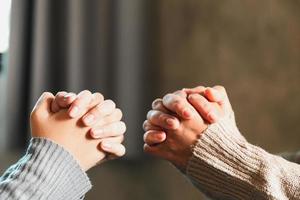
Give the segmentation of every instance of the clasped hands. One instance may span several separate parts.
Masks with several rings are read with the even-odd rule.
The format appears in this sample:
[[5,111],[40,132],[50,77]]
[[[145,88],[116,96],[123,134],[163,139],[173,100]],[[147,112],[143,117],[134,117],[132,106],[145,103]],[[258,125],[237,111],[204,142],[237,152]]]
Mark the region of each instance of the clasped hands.
[[[58,92],[55,97],[50,93],[45,93],[41,96],[31,114],[31,128],[33,137],[44,137],[55,142],[63,147],[72,154],[79,164],[82,169],[86,171],[100,162],[111,159],[123,156],[125,153],[125,148],[122,144],[126,128],[125,123],[121,121],[122,113],[116,106],[112,100],[104,100],[103,95],[85,90],[78,94],[63,92]],[[147,115],[147,119],[143,125],[145,131],[144,138],[144,151],[152,155],[168,160],[181,170],[185,171],[188,161],[192,154],[192,148],[197,142],[210,124],[217,122],[223,118],[232,116],[231,106],[224,88],[220,86],[216,86],[212,88],[207,88],[200,86],[195,88],[183,89],[166,95],[161,99],[157,99],[152,103],[152,108]]]
[[212,88],[207,88],[201,86],[189,89],[183,89],[166,95],[161,99],[156,99],[152,104],[152,110],[149,111],[147,115],[147,120],[144,122],[143,127],[145,131],[144,138],[144,151],[158,157],[168,160],[181,170],[185,172],[189,160],[192,155],[192,149],[210,124],[215,123],[227,117],[229,118],[233,116],[233,112],[224,87],[220,86],[216,86]]

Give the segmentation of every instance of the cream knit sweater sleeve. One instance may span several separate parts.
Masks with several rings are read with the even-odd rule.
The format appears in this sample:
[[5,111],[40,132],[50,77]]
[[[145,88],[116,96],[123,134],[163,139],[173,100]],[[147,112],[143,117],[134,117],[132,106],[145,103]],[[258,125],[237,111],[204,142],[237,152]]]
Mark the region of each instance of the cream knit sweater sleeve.
[[213,199],[240,199],[242,200],[253,199],[257,200],[262,199],[276,199],[280,200],[295,199],[300,199],[300,165],[288,161],[278,156],[273,155],[256,146],[252,145],[245,140],[234,123],[229,119],[225,119],[217,123],[209,126],[197,143],[193,148],[193,155],[190,160],[187,169],[187,176],[197,188]]

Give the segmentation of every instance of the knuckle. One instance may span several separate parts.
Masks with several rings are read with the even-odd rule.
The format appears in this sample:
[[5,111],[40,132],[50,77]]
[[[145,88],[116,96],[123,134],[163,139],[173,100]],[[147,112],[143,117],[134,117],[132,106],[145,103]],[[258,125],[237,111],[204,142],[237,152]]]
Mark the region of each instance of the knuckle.
[[60,91],[58,92],[57,92],[56,96],[58,96],[63,95],[67,93],[66,91]]
[[148,120],[145,120],[143,123],[143,129],[145,132],[148,128],[149,124]]
[[163,122],[166,118],[167,117],[163,114],[159,114],[157,118],[158,118],[158,121]]
[[115,102],[109,99],[107,100],[106,100],[103,102],[107,105],[105,106],[110,106],[114,108],[116,107],[116,106]]
[[167,104],[169,101],[173,99],[175,95],[170,93],[166,94],[163,98],[163,104]]
[[97,92],[95,93],[94,94],[94,99],[99,101],[101,101],[99,102],[104,101],[104,97],[101,93]]
[[224,86],[220,85],[215,85],[217,86],[212,87],[224,93],[226,93],[226,90]]
[[158,107],[162,102],[162,99],[158,98],[156,99],[152,102],[152,108],[154,109]]
[[121,110],[117,108],[118,109],[116,109],[114,114],[117,119],[117,120],[121,120],[123,116],[123,114]]
[[53,94],[49,92],[43,92],[42,97],[45,98],[53,97]]
[[179,90],[175,92],[174,93],[174,94],[179,96],[182,97],[186,96],[186,94],[183,90]]
[[195,100],[199,99],[199,94],[190,94],[189,97],[190,100]]
[[85,94],[89,94],[88,95],[92,94],[90,90],[83,90],[84,95]]
[[118,122],[117,122],[113,124],[112,125],[111,130],[114,132],[121,134],[124,134],[125,133],[127,128],[125,123],[122,121]]
[[143,140],[146,144],[147,138],[148,132],[147,132],[146,133],[145,132],[143,136]]
[[81,91],[78,95],[78,99],[83,99],[90,98],[92,94],[89,90],[85,90]]
[[120,157],[125,155],[126,153],[126,148],[122,145],[120,145],[118,154],[116,155]]
[[149,111],[148,111],[147,115],[147,119],[150,120],[152,120],[156,114],[156,111],[152,110],[151,110]]
[[125,133],[127,128],[125,122],[121,121],[120,124],[120,128],[122,133]]

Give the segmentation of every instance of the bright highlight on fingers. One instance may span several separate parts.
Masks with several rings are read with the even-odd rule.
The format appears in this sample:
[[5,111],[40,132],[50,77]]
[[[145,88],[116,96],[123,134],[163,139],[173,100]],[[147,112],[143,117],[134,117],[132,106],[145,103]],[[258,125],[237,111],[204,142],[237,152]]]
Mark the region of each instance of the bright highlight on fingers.
[[173,94],[167,94],[163,99],[163,104],[166,108],[175,113],[180,117],[184,119],[190,119],[194,116],[195,112],[195,111],[186,98],[183,98],[177,95]]
[[197,94],[201,94],[205,91],[206,87],[202,86],[198,86],[194,88],[185,88],[181,90],[187,93],[187,95],[197,93]]
[[209,102],[206,98],[199,94],[192,94],[188,96],[189,101],[200,114],[202,117],[210,123],[213,123],[217,121],[218,119],[217,111],[212,102]]
[[108,153],[112,154],[118,157],[124,156],[126,152],[126,148],[122,144],[118,143],[114,143],[106,141],[103,141],[101,144],[101,148]]
[[122,113],[120,109],[117,109],[115,108],[116,106],[114,102],[110,100],[107,100],[93,108],[87,113],[83,117],[82,119],[85,125],[87,126],[91,126],[95,124],[96,123],[103,124],[103,125],[110,122],[113,122],[121,120],[123,114]]
[[143,129],[144,131],[153,130],[159,130],[157,131],[162,130],[162,128],[158,126],[156,126],[152,124],[147,120],[145,120],[143,124]]
[[224,100],[224,95],[222,95],[222,93],[217,90],[213,88],[207,88],[204,93],[205,97],[209,99],[209,101],[218,103],[222,103]]
[[78,96],[74,93],[68,93],[63,97],[63,101],[67,103],[68,104],[72,103],[77,97]]
[[91,102],[92,98],[92,93],[86,89],[78,94],[76,99],[71,106],[69,110],[69,113],[70,117],[74,118],[80,115],[82,111],[82,109],[88,105]]
[[163,103],[162,99],[158,99],[154,100],[152,104],[152,108],[153,110],[157,110],[165,113],[170,113],[170,112],[163,104]]
[[163,129],[169,129],[173,130],[177,129],[180,125],[180,123],[178,119],[171,115],[163,113],[163,112],[155,110],[150,110],[147,115],[147,120],[148,118],[149,123],[155,126],[161,127]]
[[108,125],[101,127],[96,127],[91,129],[90,133],[93,138],[97,139],[111,137],[119,136],[123,135],[126,131],[126,126],[124,122],[115,122]]
[[143,138],[145,143],[149,145],[153,145],[161,143],[165,141],[166,139],[166,133],[162,131],[149,130],[151,131],[147,131],[144,135]]

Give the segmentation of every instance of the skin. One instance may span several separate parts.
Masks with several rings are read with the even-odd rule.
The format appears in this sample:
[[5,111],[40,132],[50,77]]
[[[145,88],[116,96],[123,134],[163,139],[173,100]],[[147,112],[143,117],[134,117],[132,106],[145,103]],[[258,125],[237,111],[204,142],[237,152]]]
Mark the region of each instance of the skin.
[[148,112],[147,118],[143,126],[145,131],[144,138],[145,143],[144,147],[144,151],[153,155],[167,160],[171,162],[181,170],[185,171],[188,161],[192,154],[191,147],[200,139],[202,134],[207,128],[209,124],[214,123],[225,117],[229,116],[232,110],[224,88],[220,86],[216,86],[212,88],[207,88],[201,86],[189,89],[183,89],[170,94],[165,95],[162,99],[156,99],[152,105],[152,110]]
[[[115,108],[115,104],[110,100],[105,101],[102,95],[98,93],[93,94],[88,91],[84,91],[76,95],[63,92],[58,93],[55,97],[50,93],[44,93],[38,101],[31,114],[31,128],[33,137],[43,137],[51,140],[60,145],[73,155],[83,170],[86,171],[97,164],[111,158],[119,157],[125,155],[125,147],[121,144],[124,139],[123,135],[126,130],[124,122],[121,122],[122,114],[120,110]],[[91,137],[93,130],[102,130],[101,134],[97,136],[97,140]],[[88,115],[93,115],[95,119],[86,124],[86,121]],[[72,108],[77,110],[75,116]]]

